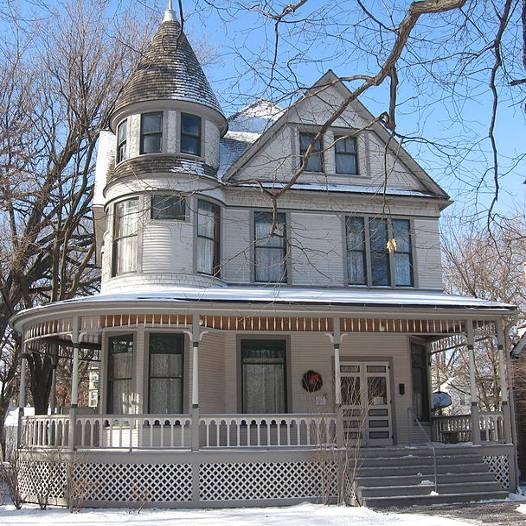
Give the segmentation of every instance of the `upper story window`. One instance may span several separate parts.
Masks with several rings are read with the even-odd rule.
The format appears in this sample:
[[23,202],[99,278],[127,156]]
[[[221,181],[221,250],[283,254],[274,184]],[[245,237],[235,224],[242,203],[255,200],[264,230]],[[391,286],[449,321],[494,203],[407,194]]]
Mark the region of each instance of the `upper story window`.
[[151,198],[151,219],[160,220],[168,219],[169,220],[178,220],[185,221],[186,207],[185,199],[179,195],[175,194],[153,194]]
[[141,114],[140,146],[140,154],[157,153],[161,152],[162,146],[162,112],[153,112],[151,113],[147,113]]
[[125,120],[118,126],[117,137],[117,163],[119,163],[127,158],[127,120]]
[[305,167],[305,171],[314,172],[323,172],[322,153],[322,143],[321,138],[314,142],[315,133],[300,132],[299,136],[300,146],[300,154],[303,159],[307,150],[312,143],[313,147],[309,156]]
[[287,281],[287,267],[286,263],[287,255],[286,230],[286,215],[283,213],[277,213],[274,221],[274,217],[272,212],[254,212],[254,219],[255,273],[254,271],[255,282],[278,283]]
[[113,258],[112,265],[112,276],[129,272],[135,272],[137,269],[137,250],[138,228],[138,217],[139,201],[137,197],[115,203],[114,211],[113,250],[112,253]]
[[197,223],[197,272],[215,276],[219,275],[220,269],[220,207],[208,201],[198,200]]
[[[368,218],[354,216],[346,218],[346,235],[348,278],[349,284],[356,285],[410,287],[414,285],[412,262],[412,247],[410,227],[410,221],[406,219],[394,219],[388,222],[385,218]],[[388,239],[394,239],[396,243],[396,250],[389,252],[387,245]]]
[[199,116],[183,113],[181,115],[181,144],[180,148],[181,152],[198,156],[201,156],[201,146],[202,126],[202,122]]
[[357,151],[357,143],[355,137],[335,136],[335,151],[336,173],[341,174],[349,174],[354,175],[358,174]]

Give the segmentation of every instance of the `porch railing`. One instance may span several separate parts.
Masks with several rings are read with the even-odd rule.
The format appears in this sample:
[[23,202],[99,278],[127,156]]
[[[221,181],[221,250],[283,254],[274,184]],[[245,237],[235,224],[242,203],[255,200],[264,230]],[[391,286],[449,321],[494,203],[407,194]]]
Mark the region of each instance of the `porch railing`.
[[[449,415],[447,416],[437,416],[432,418],[432,424],[433,440],[438,442],[449,443],[454,443],[467,442],[471,441],[471,426],[472,424],[471,415]],[[502,412],[485,412],[480,414],[479,419],[480,436],[482,442],[504,442],[504,417]]]
[[[199,422],[199,446],[203,448],[280,447],[334,445],[336,433],[336,419],[334,414],[226,415],[222,415],[201,415]],[[84,449],[188,449],[192,447],[192,419],[190,415],[78,415],[76,420],[75,446]],[[22,423],[22,447],[33,448],[67,448],[70,444],[70,420],[68,415],[24,416]]]

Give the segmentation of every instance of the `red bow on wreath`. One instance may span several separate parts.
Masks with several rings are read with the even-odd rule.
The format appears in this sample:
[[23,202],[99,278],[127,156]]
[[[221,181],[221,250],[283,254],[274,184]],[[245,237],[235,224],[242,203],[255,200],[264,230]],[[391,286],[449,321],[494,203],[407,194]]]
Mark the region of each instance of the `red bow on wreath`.
[[302,386],[306,391],[311,393],[317,391],[322,388],[323,383],[321,374],[318,373],[312,370],[308,370],[303,376],[302,381]]

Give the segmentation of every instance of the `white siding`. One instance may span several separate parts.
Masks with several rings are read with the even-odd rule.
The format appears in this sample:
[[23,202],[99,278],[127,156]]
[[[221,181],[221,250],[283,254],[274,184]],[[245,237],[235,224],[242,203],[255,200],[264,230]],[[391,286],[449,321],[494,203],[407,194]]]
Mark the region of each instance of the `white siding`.
[[208,333],[203,338],[199,348],[199,399],[200,411],[202,414],[221,413],[225,411],[225,399],[227,390],[224,385],[225,365],[225,335],[216,333]]
[[423,219],[419,218],[414,220],[415,240],[416,263],[418,278],[418,288],[442,289],[441,251],[439,225],[438,219]]
[[238,209],[224,208],[222,216],[222,278],[226,281],[248,283],[251,279],[251,271],[252,249],[250,227],[250,211],[246,209]]

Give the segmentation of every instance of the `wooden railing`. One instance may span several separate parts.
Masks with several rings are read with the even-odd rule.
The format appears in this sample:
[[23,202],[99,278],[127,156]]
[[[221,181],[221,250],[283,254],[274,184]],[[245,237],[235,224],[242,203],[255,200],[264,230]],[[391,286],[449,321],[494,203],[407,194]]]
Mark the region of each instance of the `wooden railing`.
[[[334,443],[336,432],[335,414],[234,415],[201,415],[199,422],[199,446],[205,448],[222,447],[271,447],[316,446]],[[84,449],[189,449],[192,445],[192,419],[190,415],[79,415],[76,420],[75,435],[75,446]],[[70,446],[69,437],[70,420],[68,415],[44,415],[23,417],[22,447],[33,448],[66,448]]]
[[336,432],[336,420],[334,414],[291,414],[271,415],[267,414],[253,415],[243,415],[230,414],[226,415],[202,415],[200,419],[200,441],[202,446],[207,448],[214,447],[280,447],[334,445]]
[[[471,415],[453,415],[449,416],[437,416],[432,418],[432,422],[433,440],[438,442],[449,443],[467,442],[471,441],[471,428],[472,422]],[[504,442],[504,420],[502,412],[485,412],[480,414],[479,419],[479,424],[481,439],[482,442]]]

